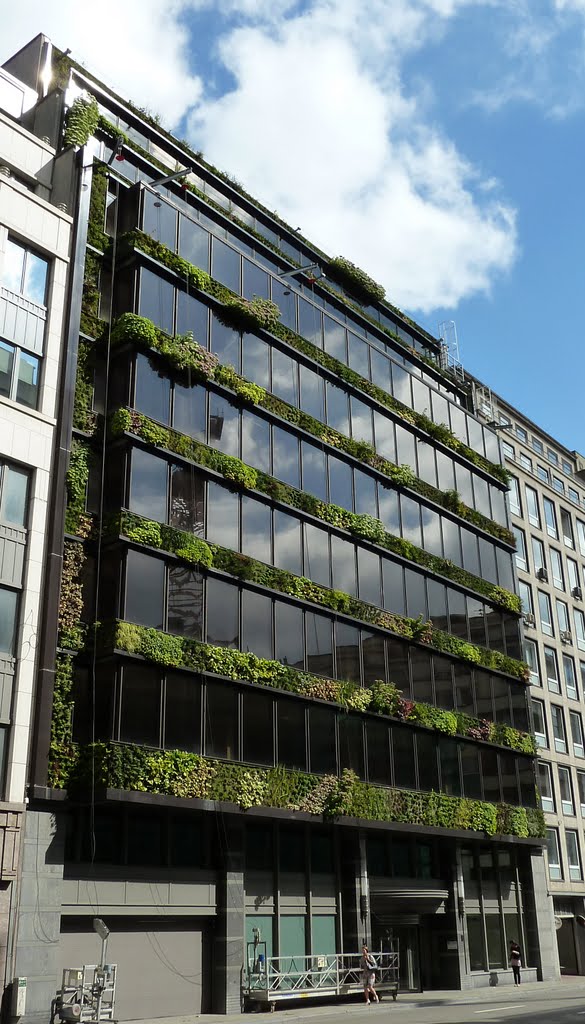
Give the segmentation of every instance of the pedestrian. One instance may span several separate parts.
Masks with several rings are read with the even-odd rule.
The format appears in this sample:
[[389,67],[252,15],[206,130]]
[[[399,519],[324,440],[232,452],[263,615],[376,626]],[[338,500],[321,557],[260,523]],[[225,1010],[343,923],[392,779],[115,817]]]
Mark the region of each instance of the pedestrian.
[[521,952],[520,947],[517,942],[513,941],[510,944],[510,964],[512,968],[514,980],[514,985],[521,985],[521,975],[520,971],[521,967]]
[[370,1004],[371,999],[378,1004],[379,998],[374,988],[375,976],[376,962],[373,956],[368,950],[367,946],[363,944],[362,951],[362,956],[360,965],[362,972],[362,977],[365,1000],[366,1004]]

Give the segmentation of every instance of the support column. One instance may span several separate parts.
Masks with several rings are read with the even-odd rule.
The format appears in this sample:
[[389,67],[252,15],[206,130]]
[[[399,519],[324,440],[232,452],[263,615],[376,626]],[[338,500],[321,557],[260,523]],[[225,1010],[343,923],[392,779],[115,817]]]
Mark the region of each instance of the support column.
[[23,852],[14,965],[14,976],[27,977],[26,1013],[18,1019],[20,1024],[47,1024],[51,1003],[61,978],[57,978],[62,898],[65,824],[65,817],[45,811],[28,810],[24,815]]
[[548,891],[548,882],[544,857],[542,849],[530,851],[530,863],[532,878],[534,902],[535,924],[540,960],[539,979],[543,981],[557,979],[560,975],[558,948],[555,929],[553,900]]
[[238,822],[220,826],[220,837],[223,868],[218,878],[217,889],[217,925],[215,941],[212,1005],[214,1013],[237,1013],[241,1011],[241,975],[245,953],[244,851],[244,826]]
[[359,833],[347,830],[340,830],[339,836],[343,910],[343,952],[359,952],[363,943],[370,944],[371,936],[371,922],[369,902],[369,886],[367,870],[365,836]]
[[459,972],[459,989],[464,990],[473,988],[469,968],[467,937],[467,925],[465,913],[465,892],[460,845],[457,844],[455,854],[455,862],[453,870],[454,904]]

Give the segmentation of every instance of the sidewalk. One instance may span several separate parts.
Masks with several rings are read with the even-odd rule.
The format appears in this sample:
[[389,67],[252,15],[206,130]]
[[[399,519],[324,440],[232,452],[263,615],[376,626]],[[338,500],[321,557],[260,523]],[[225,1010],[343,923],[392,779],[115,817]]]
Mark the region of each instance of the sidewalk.
[[[290,1008],[278,1007],[273,1015],[260,1012],[224,1015],[206,1014],[128,1022],[128,1024],[259,1024],[263,1018],[266,1024],[280,1020],[289,1024],[318,1019],[326,1023],[330,1017],[351,1017],[358,1014],[363,1016],[366,1008],[362,999],[357,996],[348,999],[318,1004],[306,1001]],[[392,996],[386,996],[381,1003],[388,1012],[420,1008],[443,1007],[450,1005],[476,1004],[517,1000],[520,994],[512,984],[468,990],[438,990],[420,993],[399,993],[397,1001],[393,1003]],[[544,995],[550,996],[556,993],[582,995],[585,1001],[585,976],[576,976],[548,982],[533,982],[520,985],[523,999],[534,1000]],[[371,1006],[371,1016],[375,1017],[376,1007]]]

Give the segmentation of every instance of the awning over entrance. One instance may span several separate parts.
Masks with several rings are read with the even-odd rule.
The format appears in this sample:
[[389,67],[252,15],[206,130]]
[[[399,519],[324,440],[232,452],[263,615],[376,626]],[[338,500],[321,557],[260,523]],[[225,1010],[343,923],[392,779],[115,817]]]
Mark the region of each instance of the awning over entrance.
[[394,879],[371,877],[369,881],[371,911],[378,917],[401,915],[406,914],[420,916],[430,914],[444,913],[449,891],[443,880],[431,879]]

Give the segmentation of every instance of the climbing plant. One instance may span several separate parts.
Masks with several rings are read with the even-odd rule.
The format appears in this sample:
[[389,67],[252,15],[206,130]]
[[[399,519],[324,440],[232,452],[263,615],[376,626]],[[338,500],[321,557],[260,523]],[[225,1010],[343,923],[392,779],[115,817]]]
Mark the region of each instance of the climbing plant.
[[67,491],[67,505],[65,517],[65,532],[85,538],[89,534],[92,522],[91,517],[86,510],[86,496],[90,464],[92,456],[90,446],[86,441],[74,440],[72,444],[66,481]]
[[329,261],[327,271],[330,277],[367,304],[384,301],[385,295],[385,289],[362,270],[346,258],[339,256]]
[[361,537],[484,595],[494,604],[516,613],[520,613],[520,601],[517,595],[473,575],[450,561],[428,553],[408,541],[390,534],[379,520],[366,514],[356,514],[287,485],[231,456],[226,455],[213,448],[170,429],[155,424],[142,414],[128,409],[120,409],[111,417],[110,430],[112,436],[125,432],[129,432],[158,447],[175,452],[223,475],[228,480],[237,482],[244,487],[261,491],[273,499],[308,513],[335,527],[346,529],[356,537]]
[[[386,822],[398,822],[445,829],[481,832],[489,836],[512,835],[521,838],[539,838],[544,836],[544,818],[540,810],[495,804],[437,793],[413,792],[376,786],[360,781],[354,772],[344,769],[340,776],[317,776],[281,768],[258,768],[236,763],[221,763],[197,754],[179,751],[158,751],[129,744],[95,743],[76,749],[74,758],[58,760],[60,750],[54,745],[51,780],[53,785],[79,792],[94,784],[118,789],[234,803],[244,810],[257,806],[279,807],[332,819],[343,817]],[[58,776],[52,771],[55,759],[58,765]]]
[[[370,396],[408,421],[418,426],[502,482],[508,484],[509,474],[505,467],[497,463],[492,463],[479,453],[459,440],[446,425],[433,423],[429,418],[412,410],[367,379],[362,377],[349,367],[300,336],[276,319],[269,328],[265,327],[262,316],[253,317],[253,310],[249,303],[248,314],[248,329],[254,324],[256,329],[266,329],[332,371],[337,376]],[[121,241],[126,247],[135,247],[147,253],[188,280],[192,287],[208,293],[223,303],[222,315],[229,317],[231,310],[241,310],[242,299],[204,271],[194,266],[142,231],[136,230],[126,234]]]
[[83,146],[95,132],[98,126],[99,112],[97,101],[93,96],[82,95],[77,98],[68,109],[65,120],[64,137],[64,146]]
[[85,629],[81,620],[83,605],[83,591],[81,575],[85,560],[85,554],[83,546],[80,542],[72,541],[64,541],[58,625],[59,629],[59,645],[63,648],[70,650],[79,650],[83,646],[85,635]]

